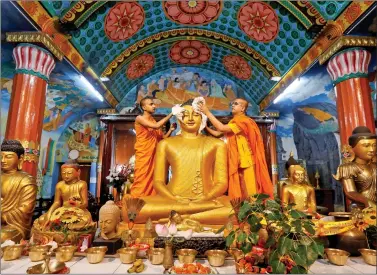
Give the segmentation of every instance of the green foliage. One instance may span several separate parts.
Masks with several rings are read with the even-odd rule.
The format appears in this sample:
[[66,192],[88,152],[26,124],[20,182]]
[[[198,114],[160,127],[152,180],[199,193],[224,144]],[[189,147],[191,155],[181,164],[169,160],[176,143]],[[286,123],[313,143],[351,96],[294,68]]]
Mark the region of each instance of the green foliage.
[[[241,202],[238,213],[236,214],[240,227],[230,232],[226,239],[226,246],[229,247],[235,242],[240,249],[245,253],[253,253],[253,246],[263,246],[263,248],[268,249],[268,264],[272,267],[273,273],[282,274],[286,273],[297,274],[308,273],[309,268],[319,256],[323,256],[324,248],[322,244],[316,242],[313,238],[315,231],[314,224],[307,217],[305,213],[294,209],[294,203],[283,207],[280,200],[270,200],[268,195],[262,194],[256,194],[248,200]],[[268,235],[267,240],[261,241],[259,234],[261,230],[266,230]],[[225,229],[221,228],[220,232]]]

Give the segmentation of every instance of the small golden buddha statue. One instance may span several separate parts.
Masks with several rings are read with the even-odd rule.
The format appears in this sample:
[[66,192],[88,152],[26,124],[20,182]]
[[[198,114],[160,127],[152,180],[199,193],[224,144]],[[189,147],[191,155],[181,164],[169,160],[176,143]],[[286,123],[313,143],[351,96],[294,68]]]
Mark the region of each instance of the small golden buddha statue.
[[289,173],[289,167],[293,165],[299,165],[299,163],[295,160],[293,156],[293,152],[291,152],[289,158],[285,164],[286,174],[287,172],[287,178],[281,178],[278,183],[277,188],[277,193],[278,197],[281,197],[283,186],[291,184],[291,179],[290,181],[291,176]]
[[18,140],[4,140],[1,146],[1,223],[1,243],[8,239],[18,243],[22,239],[28,239],[31,226],[31,222],[36,201],[37,187],[34,177],[25,172],[22,171],[24,152],[24,148]]
[[305,182],[305,173],[306,175],[305,169],[298,165],[293,165],[289,167],[290,178],[291,184],[283,186],[281,197],[281,200],[283,204],[295,203],[296,205],[293,207],[298,210],[309,213],[316,213],[316,206],[315,189],[310,185]]
[[377,175],[376,170],[377,170],[376,159],[376,144],[377,136],[370,131],[366,126],[359,126],[354,129],[348,140],[349,144],[347,153],[346,162],[340,165],[334,178],[342,182],[344,192],[347,198],[359,205],[362,208],[371,206],[376,207],[376,179]]
[[96,229],[96,225],[92,220],[91,213],[87,210],[88,204],[88,191],[87,182],[80,180],[80,169],[78,164],[70,160],[61,166],[61,175],[63,180],[57,183],[55,190],[55,196],[53,204],[48,211],[36,220],[34,221],[33,228],[33,232],[42,232],[63,231],[62,227],[71,232],[90,232]]
[[[174,210],[172,210],[170,216],[169,215],[168,228],[171,223],[174,223],[176,226],[178,231],[185,231],[191,229],[195,232],[199,233],[202,232],[215,232],[218,230],[216,229],[204,229],[200,222],[187,218],[182,217],[179,213]],[[159,223],[164,221],[160,220]]]
[[[175,210],[189,219],[194,220],[206,225],[217,224],[225,224],[232,211],[229,197],[223,195],[228,187],[226,146],[224,142],[215,138],[202,135],[199,132],[202,121],[202,114],[193,110],[191,101],[183,105],[183,117],[179,122],[181,129],[181,134],[176,136],[167,138],[158,143],[156,155],[153,186],[158,195],[144,197],[142,198],[146,203],[136,219],[135,223],[145,223],[149,217],[154,221],[168,217],[171,211]],[[167,184],[167,172],[170,165],[173,176]]]
[[101,232],[100,235],[102,239],[108,240],[113,239],[120,238],[120,234],[117,229],[120,221],[120,217],[121,213],[119,207],[113,202],[115,201],[108,201],[100,208],[99,215],[99,224]]

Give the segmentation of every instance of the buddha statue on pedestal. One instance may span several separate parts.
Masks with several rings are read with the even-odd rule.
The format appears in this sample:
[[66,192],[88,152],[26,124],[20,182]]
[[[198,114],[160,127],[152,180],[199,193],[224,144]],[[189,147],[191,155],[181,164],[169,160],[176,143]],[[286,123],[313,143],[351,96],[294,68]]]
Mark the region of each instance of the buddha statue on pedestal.
[[22,171],[22,167],[24,154],[24,148],[18,140],[4,140],[1,146],[1,227],[1,243],[9,239],[15,242],[19,242],[20,240],[29,238],[31,223],[36,201],[37,190],[37,186],[33,177],[27,173]]
[[291,152],[289,158],[285,164],[285,168],[287,175],[287,177],[285,178],[281,178],[278,183],[277,186],[277,194],[280,199],[281,196],[283,187],[286,185],[290,185],[291,183],[291,179],[290,181],[291,176],[289,173],[289,167],[293,165],[299,165],[299,164],[293,157],[293,152]]
[[[154,221],[168,217],[173,209],[181,214],[183,218],[194,220],[200,223],[209,225],[224,224],[228,221],[228,216],[232,213],[232,209],[229,198],[223,194],[228,190],[227,175],[227,158],[226,146],[224,142],[215,138],[205,136],[200,134],[200,129],[202,121],[202,114],[194,110],[190,102],[183,105],[183,115],[179,122],[181,130],[181,134],[176,136],[167,138],[159,142],[156,155],[153,186],[158,195],[144,197],[142,198],[146,203],[136,219],[136,223],[145,223],[149,217]],[[167,184],[167,176],[169,165],[171,167],[172,177]]]
[[100,237],[105,240],[109,240],[113,239],[120,238],[120,234],[117,229],[120,221],[120,217],[121,213],[119,207],[113,202],[115,201],[108,201],[100,208],[99,215],[99,226],[101,231],[100,233]]
[[362,208],[371,206],[376,208],[376,179],[377,175],[376,170],[377,170],[376,159],[376,144],[377,136],[370,131],[366,126],[359,126],[354,129],[348,141],[350,145],[346,162],[340,165],[334,178],[342,183],[344,192],[347,198],[358,205]]
[[61,175],[63,180],[57,183],[55,190],[55,196],[53,204],[48,211],[36,220],[34,221],[32,233],[36,233],[51,234],[58,243],[62,241],[61,236],[63,230],[68,232],[68,236],[71,232],[72,241],[81,234],[95,233],[96,225],[92,220],[91,213],[87,210],[88,204],[88,187],[85,181],[80,180],[80,169],[78,164],[70,160],[61,166]]
[[315,190],[312,186],[305,182],[305,177],[306,173],[304,168],[299,165],[291,165],[289,168],[290,180],[291,184],[283,186],[281,196],[281,200],[283,204],[295,203],[294,208],[300,211],[307,213],[316,213],[316,205]]

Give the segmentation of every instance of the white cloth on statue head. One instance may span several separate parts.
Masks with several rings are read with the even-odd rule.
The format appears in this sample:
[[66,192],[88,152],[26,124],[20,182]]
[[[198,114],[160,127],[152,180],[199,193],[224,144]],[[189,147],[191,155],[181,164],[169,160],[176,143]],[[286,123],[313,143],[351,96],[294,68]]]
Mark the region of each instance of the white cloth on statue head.
[[[207,123],[207,119],[208,119],[206,115],[200,111],[198,104],[201,103],[205,103],[205,99],[202,97],[196,97],[193,101],[192,106],[195,111],[196,112],[202,115],[202,121],[199,129],[199,133],[203,132],[202,131],[205,127]],[[182,121],[183,117],[183,112],[179,112],[176,114],[175,115],[173,110],[176,106],[181,106],[179,105],[175,105],[172,110],[173,116],[174,114],[179,121]],[[179,135],[181,132],[181,130],[179,130],[176,135]],[[182,108],[183,110],[183,107],[179,107]]]

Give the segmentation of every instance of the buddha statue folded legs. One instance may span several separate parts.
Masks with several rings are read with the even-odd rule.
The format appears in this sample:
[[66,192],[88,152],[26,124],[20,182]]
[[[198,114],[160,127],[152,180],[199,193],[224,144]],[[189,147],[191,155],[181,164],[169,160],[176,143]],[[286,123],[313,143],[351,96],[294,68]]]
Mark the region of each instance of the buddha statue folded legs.
[[[230,198],[224,195],[228,188],[226,144],[223,141],[200,134],[200,129],[203,125],[202,120],[202,114],[194,110],[192,106],[184,104],[182,111],[183,116],[179,122],[181,129],[181,134],[176,136],[164,139],[157,146],[154,175],[154,185],[157,195],[144,197],[142,198],[146,203],[136,219],[136,223],[145,223],[149,217],[154,221],[168,217],[173,209],[183,216],[195,220],[204,224],[225,224],[229,216],[232,212],[232,208],[230,202]],[[166,184],[167,172],[170,165],[172,173],[170,181]],[[126,211],[125,207],[121,210]]]
[[42,233],[57,238],[56,241],[62,241],[59,236],[62,231],[66,231],[72,235],[72,238],[84,233],[92,233],[96,230],[96,225],[92,220],[91,213],[87,210],[88,202],[88,191],[87,182],[79,180],[80,172],[79,165],[75,163],[67,163],[62,166],[62,171],[61,173],[63,180],[57,183],[55,191],[55,198],[53,203],[49,210],[35,221],[34,222],[32,230],[33,233]]

